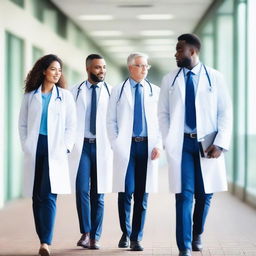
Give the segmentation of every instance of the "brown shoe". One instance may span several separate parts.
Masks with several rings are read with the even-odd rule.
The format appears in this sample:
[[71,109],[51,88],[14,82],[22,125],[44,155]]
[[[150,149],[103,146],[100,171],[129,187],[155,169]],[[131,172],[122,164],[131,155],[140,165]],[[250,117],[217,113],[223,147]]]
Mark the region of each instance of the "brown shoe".
[[89,233],[86,233],[82,234],[82,235],[80,239],[77,243],[77,246],[80,246],[84,248],[89,248]]
[[90,244],[89,249],[97,249],[95,250],[100,249],[99,241],[98,241],[95,239],[90,239]]
[[41,256],[50,256],[50,253],[49,248],[47,244],[41,244],[38,255]]

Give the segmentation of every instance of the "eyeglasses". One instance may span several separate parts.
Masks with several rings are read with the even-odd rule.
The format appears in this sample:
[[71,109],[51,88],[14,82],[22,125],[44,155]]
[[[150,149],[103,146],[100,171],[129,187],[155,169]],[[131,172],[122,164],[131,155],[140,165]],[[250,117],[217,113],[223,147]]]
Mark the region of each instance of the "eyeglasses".
[[148,70],[151,68],[151,65],[143,64],[133,64],[135,65],[131,65],[139,68],[144,68]]

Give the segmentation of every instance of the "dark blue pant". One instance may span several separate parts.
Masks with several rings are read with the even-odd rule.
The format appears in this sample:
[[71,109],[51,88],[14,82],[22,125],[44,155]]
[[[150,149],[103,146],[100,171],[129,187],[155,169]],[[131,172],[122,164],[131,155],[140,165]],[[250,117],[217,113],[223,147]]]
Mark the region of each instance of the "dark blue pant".
[[99,240],[101,235],[104,210],[104,194],[97,194],[97,176],[96,153],[96,143],[90,143],[84,142],[82,153],[78,170],[76,181],[76,202],[79,221],[80,229],[81,234],[85,233],[90,232],[90,238],[93,239]]
[[56,201],[57,195],[51,193],[49,174],[48,151],[48,147],[47,136],[39,134],[39,137],[37,147],[36,158],[35,173],[32,202],[33,200],[33,210],[36,229],[38,235],[41,243],[46,243],[50,245],[52,240],[55,219],[56,211]]
[[[118,193],[118,205],[120,226],[123,233],[130,237],[130,241],[138,241],[142,240],[144,226],[147,206],[148,195],[145,191],[147,169],[148,151],[148,144],[146,140],[142,142],[132,142],[128,167],[126,174],[125,183],[125,192]],[[130,221],[131,205],[132,193],[134,197],[133,217],[132,222],[132,226],[131,228]]]
[[182,192],[176,195],[176,237],[177,243],[179,250],[191,249],[192,231],[192,218],[193,200],[193,196],[195,199],[195,203],[193,217],[193,234],[199,235],[203,233],[205,221],[207,216],[210,205],[210,202],[213,194],[206,194],[204,191],[204,187],[201,170],[200,164],[199,151],[199,144],[196,139],[184,137],[183,149],[182,154]]

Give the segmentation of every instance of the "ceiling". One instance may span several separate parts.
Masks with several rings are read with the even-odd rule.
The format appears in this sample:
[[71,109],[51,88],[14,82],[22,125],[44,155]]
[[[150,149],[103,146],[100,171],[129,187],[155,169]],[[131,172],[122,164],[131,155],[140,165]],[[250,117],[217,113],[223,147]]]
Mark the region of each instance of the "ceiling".
[[149,62],[162,70],[167,71],[170,67],[175,65],[174,56],[177,36],[183,33],[192,32],[195,27],[210,5],[214,0],[52,0],[52,2],[68,16],[94,40],[114,61],[120,65],[125,65],[128,54],[134,51],[138,51],[143,52],[149,55]]

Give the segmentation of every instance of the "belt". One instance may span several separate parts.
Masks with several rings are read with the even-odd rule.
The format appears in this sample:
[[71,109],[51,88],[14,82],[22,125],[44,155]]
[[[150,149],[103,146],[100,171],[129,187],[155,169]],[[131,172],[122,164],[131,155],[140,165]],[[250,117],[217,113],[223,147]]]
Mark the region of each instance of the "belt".
[[195,133],[184,133],[184,136],[187,137],[194,139],[198,138],[197,137],[197,134]]
[[132,141],[134,142],[138,142],[147,141],[148,139],[148,137],[132,137]]
[[96,138],[84,138],[84,142],[92,144],[92,143],[96,143]]

